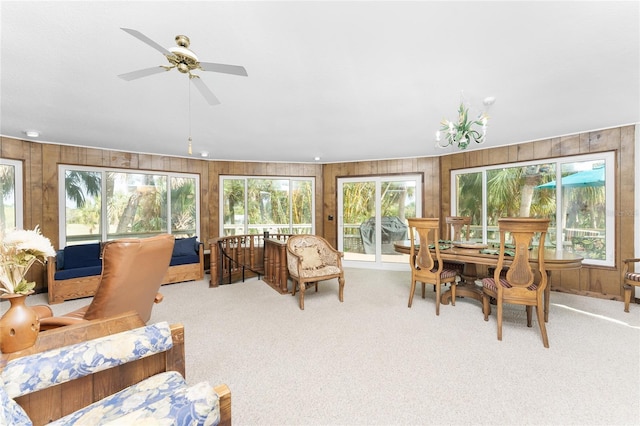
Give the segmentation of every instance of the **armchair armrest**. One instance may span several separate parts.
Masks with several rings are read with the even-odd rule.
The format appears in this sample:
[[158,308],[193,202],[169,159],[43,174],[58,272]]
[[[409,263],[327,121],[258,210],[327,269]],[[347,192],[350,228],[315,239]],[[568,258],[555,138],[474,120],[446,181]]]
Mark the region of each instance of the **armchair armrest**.
[[628,258],[623,260],[624,265],[623,270],[623,277],[628,271],[629,273],[630,264],[640,262],[640,258]]

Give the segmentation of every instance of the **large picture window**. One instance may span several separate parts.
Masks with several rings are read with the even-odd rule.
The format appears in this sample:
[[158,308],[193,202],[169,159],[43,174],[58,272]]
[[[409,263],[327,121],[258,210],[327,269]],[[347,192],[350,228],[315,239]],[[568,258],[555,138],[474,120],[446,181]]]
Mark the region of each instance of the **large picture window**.
[[0,159],[0,231],[10,230],[16,228],[21,229],[23,226],[23,183],[22,162],[13,160],[4,159]]
[[293,234],[314,233],[315,229],[314,214],[315,208],[314,195],[314,178],[262,177],[220,176],[220,183],[221,190],[220,199],[220,219],[221,227],[220,234],[224,236],[231,235],[256,234],[265,232]]
[[60,242],[64,245],[104,241],[127,237],[145,237],[165,233],[170,233],[177,237],[188,237],[197,235],[199,228],[199,179],[197,175],[174,173],[86,168],[75,166],[60,166],[60,182],[65,182],[60,187],[60,222]]
[[605,206],[614,206],[614,153],[604,153],[560,158],[535,162],[528,162],[452,171],[452,215],[470,216],[472,220],[471,239],[485,243],[497,242],[499,238],[497,230],[498,219],[502,217],[541,217],[550,219],[550,226],[545,243],[551,247],[576,253],[583,257],[585,264],[614,266],[614,216]]

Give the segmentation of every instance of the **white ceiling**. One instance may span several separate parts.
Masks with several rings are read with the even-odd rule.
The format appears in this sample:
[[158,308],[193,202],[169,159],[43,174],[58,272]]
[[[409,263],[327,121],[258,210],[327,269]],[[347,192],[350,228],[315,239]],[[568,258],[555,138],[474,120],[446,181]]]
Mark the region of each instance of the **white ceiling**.
[[319,155],[321,163],[439,155],[454,151],[435,148],[434,135],[442,118],[455,119],[462,92],[473,114],[480,113],[484,97],[495,96],[486,143],[468,149],[511,144],[640,122],[640,9],[638,1],[507,2],[365,1],[243,1],[151,2],[77,1],[67,2],[1,1],[1,98],[0,135],[29,140],[23,130],[36,129],[42,133],[38,141],[186,157],[189,132],[189,84],[187,76],[174,70],[127,82],[116,75],[168,63],[163,55],[119,28],[134,28],[166,48],[173,47],[175,34],[187,34],[200,61],[244,65],[249,77],[206,72],[197,72],[222,103],[211,107],[193,87],[191,91],[191,123],[194,157],[208,150],[211,160],[311,162]]

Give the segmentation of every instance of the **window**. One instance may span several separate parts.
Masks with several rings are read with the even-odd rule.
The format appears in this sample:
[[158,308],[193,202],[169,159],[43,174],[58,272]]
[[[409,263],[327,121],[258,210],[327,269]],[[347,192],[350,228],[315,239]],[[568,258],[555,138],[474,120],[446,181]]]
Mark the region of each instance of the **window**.
[[104,241],[127,237],[145,237],[165,233],[170,233],[177,237],[188,237],[196,235],[199,229],[199,180],[197,176],[188,174],[88,168],[73,166],[60,166],[60,181],[65,183],[60,189],[60,213],[61,228],[60,242],[64,245]]
[[471,239],[486,243],[499,242],[497,226],[499,217],[540,217],[551,219],[545,244],[550,247],[574,252],[583,257],[585,264],[614,266],[614,216],[607,212],[606,205],[613,205],[614,183],[614,154],[610,152],[548,160],[452,171],[452,215],[472,217]]
[[2,231],[16,228],[23,229],[23,183],[22,162],[13,160],[0,159],[0,230]]
[[220,218],[221,228],[220,232],[221,236],[264,233],[263,232],[292,234],[315,233],[314,217],[315,219],[314,178],[220,176],[220,186],[223,190],[220,195]]

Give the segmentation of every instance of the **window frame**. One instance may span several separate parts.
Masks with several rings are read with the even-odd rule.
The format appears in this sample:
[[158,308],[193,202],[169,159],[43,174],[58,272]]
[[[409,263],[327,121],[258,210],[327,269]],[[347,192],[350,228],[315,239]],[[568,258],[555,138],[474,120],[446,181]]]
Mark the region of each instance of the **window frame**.
[[[10,166],[14,167],[14,173],[13,194],[15,209],[14,216],[15,226],[16,229],[23,229],[24,225],[24,179],[23,162],[19,160],[15,160],[0,158],[0,165]],[[0,224],[1,227],[4,227],[4,224]]]
[[[523,167],[542,164],[555,164],[555,182],[562,182],[562,166],[566,164],[591,161],[605,161],[605,206],[606,211],[605,226],[605,235],[606,255],[604,260],[584,258],[583,264],[596,266],[615,267],[615,245],[616,233],[615,214],[609,210],[609,206],[615,206],[616,183],[615,179],[616,161],[615,151],[603,152],[560,157],[512,163],[504,163],[487,166],[450,170],[450,211],[453,216],[457,216],[457,176],[472,173],[481,173],[482,181],[482,242],[487,244],[487,172],[491,170],[509,168]],[[563,227],[556,226],[555,241],[562,241]],[[562,208],[556,208],[556,224],[562,224]],[[562,206],[562,191],[556,191],[556,206]],[[561,250],[561,246],[556,249]]]
[[[316,215],[315,204],[315,192],[316,188],[315,183],[315,177],[293,176],[235,175],[220,175],[219,178],[219,236],[226,236],[225,232],[224,213],[225,200],[224,185],[225,180],[244,180],[244,208],[245,210],[242,235],[247,235],[251,226],[248,222],[248,180],[287,180],[289,184],[289,233],[293,233],[292,202],[292,194],[291,190],[294,181],[311,182],[311,233],[315,234]],[[263,224],[255,224],[258,225],[265,225]]]
[[161,231],[173,235],[171,216],[171,178],[186,178],[193,179],[195,184],[194,190],[196,208],[195,215],[195,230],[196,234],[200,234],[200,212],[201,208],[200,191],[200,174],[140,169],[129,169],[82,166],[66,164],[61,164],[58,166],[59,198],[59,241],[60,247],[68,246],[66,231],[66,192],[65,177],[67,171],[95,172],[101,174],[101,222],[100,241],[109,241],[107,206],[108,208],[107,185],[107,173],[142,174],[166,177],[167,204],[166,209],[166,228]]

